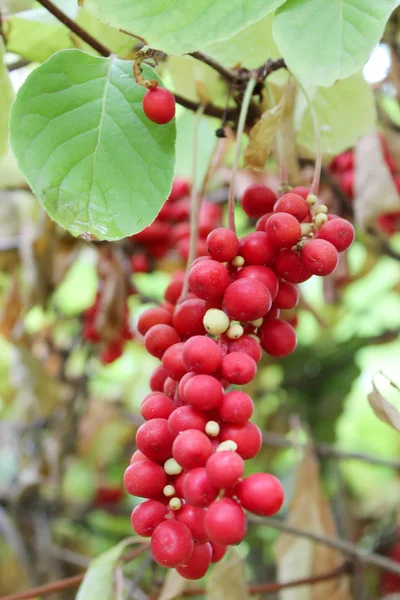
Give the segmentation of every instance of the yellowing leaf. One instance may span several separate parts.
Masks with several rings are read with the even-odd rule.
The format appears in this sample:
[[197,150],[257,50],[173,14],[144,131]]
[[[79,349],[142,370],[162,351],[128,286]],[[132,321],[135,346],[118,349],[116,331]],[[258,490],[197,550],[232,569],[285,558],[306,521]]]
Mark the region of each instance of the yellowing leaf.
[[389,169],[383,156],[382,145],[378,134],[376,131],[360,139],[355,149],[355,191],[354,208],[357,224],[363,229],[376,226],[376,220],[378,216],[386,212],[400,210],[400,198]]
[[267,159],[271,151],[272,145],[277,131],[283,119],[284,115],[286,99],[286,92],[281,97],[277,105],[264,112],[261,118],[251,130],[249,136],[249,142],[244,155],[244,166],[252,168],[256,170],[263,170]]
[[247,584],[244,571],[244,562],[236,549],[231,548],[224,560],[216,565],[206,583],[206,600],[249,600],[250,598],[247,589]]
[[[336,531],[330,507],[326,501],[323,494],[320,481],[319,467],[312,450],[308,449],[299,465],[294,494],[287,521],[290,526],[300,528],[317,534],[335,537]],[[310,577],[331,572],[340,566],[346,560],[339,552],[325,545],[317,544],[310,540],[294,536],[288,533],[282,533],[279,539],[277,547],[278,561],[278,581],[284,583],[295,579]],[[281,591],[280,596],[281,600],[350,600],[350,595],[347,577],[324,582],[314,586],[304,586],[297,588],[291,588]]]
[[379,420],[387,424],[398,431],[400,431],[400,411],[392,404],[384,398],[377,388],[373,381],[373,389],[368,396],[368,401],[372,409]]
[[170,569],[164,581],[164,583],[159,595],[157,596],[158,600],[173,600],[179,597],[185,588],[187,580],[182,577],[173,569]]

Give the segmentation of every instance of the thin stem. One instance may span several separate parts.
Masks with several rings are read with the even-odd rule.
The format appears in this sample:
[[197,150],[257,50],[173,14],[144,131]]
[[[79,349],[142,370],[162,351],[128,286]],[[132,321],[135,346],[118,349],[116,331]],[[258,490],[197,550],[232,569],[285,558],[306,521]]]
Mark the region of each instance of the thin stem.
[[101,55],[101,56],[106,57],[110,56],[111,51],[89,33],[78,25],[76,22],[71,19],[52,2],[49,0],[37,0],[44,7],[69,29]]
[[199,217],[202,199],[202,196],[199,192],[199,187],[197,181],[198,155],[198,141],[200,124],[204,111],[204,104],[196,111],[193,133],[192,158],[192,181],[190,223],[190,243],[184,282],[182,292],[178,302],[179,303],[183,302],[187,297],[189,286],[189,272],[193,262],[196,258],[198,243]]
[[302,84],[296,79],[297,84],[306,98],[307,104],[310,111],[311,116],[312,120],[315,139],[315,163],[314,174],[312,184],[310,190],[310,194],[318,195],[318,193],[321,174],[322,162],[321,142],[320,129],[317,115],[308,93]]
[[[278,158],[280,177],[280,188],[286,190],[289,184],[288,179],[287,166],[286,162],[286,158],[283,145],[283,138],[282,133],[280,128],[278,128],[276,139],[276,145]],[[265,87],[266,87],[271,107],[272,108],[276,105],[275,98],[271,89],[267,82]]]
[[289,533],[299,537],[303,537],[332,548],[342,552],[357,559],[359,562],[375,566],[385,571],[388,571],[400,575],[400,563],[387,558],[378,554],[372,553],[368,550],[360,547],[350,542],[341,539],[337,539],[327,536],[316,534],[312,532],[294,527],[279,519],[273,518],[262,518],[250,516],[248,518],[249,522],[259,525],[263,525]]
[[235,204],[236,178],[239,162],[241,147],[241,140],[245,125],[247,114],[255,86],[258,81],[254,78],[250,78],[247,85],[242,103],[240,112],[238,126],[236,136],[236,143],[234,159],[231,174],[231,180],[229,192],[228,207],[228,214],[229,228],[234,232],[236,231],[235,226],[235,214],[234,216]]
[[[226,115],[226,120],[231,121],[236,121],[239,114],[239,109],[236,107],[229,108],[226,112],[224,108],[217,107],[212,104],[207,104],[204,108],[204,115],[215,117],[221,119]],[[196,102],[183,97],[180,94],[174,93],[175,99],[177,103],[186,108],[195,112],[200,108],[200,104]]]
[[209,55],[203,52],[199,51],[188,53],[194,58],[206,64],[212,68],[220,74],[223,78],[229,82],[236,82],[238,79],[238,75],[236,72],[226,68],[213,58]]

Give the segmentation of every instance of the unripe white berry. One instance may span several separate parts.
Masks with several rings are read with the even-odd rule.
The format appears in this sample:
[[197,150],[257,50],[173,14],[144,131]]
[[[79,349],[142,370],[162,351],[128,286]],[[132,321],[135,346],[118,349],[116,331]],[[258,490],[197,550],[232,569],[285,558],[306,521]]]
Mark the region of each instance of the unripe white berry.
[[204,316],[203,321],[204,326],[208,333],[212,335],[218,335],[225,332],[228,328],[230,323],[229,318],[221,309],[210,308]]
[[314,194],[310,194],[309,196],[308,194],[307,201],[306,199],[308,205],[311,207],[315,205],[318,199],[317,198]]
[[169,458],[164,464],[164,471],[169,475],[177,475],[181,473],[183,469],[174,458]]
[[169,502],[169,506],[172,510],[176,511],[180,509],[182,507],[182,503],[180,499],[177,497],[173,497]]
[[205,427],[205,433],[211,437],[215,437],[218,436],[220,432],[220,428],[219,424],[215,421],[208,421]]
[[328,208],[327,206],[322,204],[316,207],[314,213],[315,211],[315,215],[323,213],[324,214],[328,213]]
[[232,259],[232,265],[235,267],[241,267],[245,264],[245,260],[242,256],[238,255]]
[[312,232],[314,228],[314,224],[312,223],[302,223],[300,224],[301,230],[301,235],[303,236],[307,236]]
[[174,486],[170,485],[166,485],[163,490],[164,495],[168,497],[170,497],[174,496],[175,492],[175,490]]
[[254,339],[259,343],[260,343],[260,337],[253,333],[252,333],[248,335],[250,336],[248,337],[252,337]]
[[326,214],[322,213],[315,215],[315,224],[318,229],[320,229],[328,220],[328,218]]
[[250,321],[250,324],[255,327],[257,328],[261,326],[263,323],[263,318],[259,318],[259,319],[252,321]]
[[226,336],[230,339],[236,339],[240,338],[243,334],[244,332],[244,328],[239,324],[235,324],[231,326],[230,326],[228,330],[226,332]]
[[218,446],[216,450],[218,452],[231,450],[232,451],[236,451],[238,446],[237,445],[235,441],[231,440],[228,440],[221,442]]

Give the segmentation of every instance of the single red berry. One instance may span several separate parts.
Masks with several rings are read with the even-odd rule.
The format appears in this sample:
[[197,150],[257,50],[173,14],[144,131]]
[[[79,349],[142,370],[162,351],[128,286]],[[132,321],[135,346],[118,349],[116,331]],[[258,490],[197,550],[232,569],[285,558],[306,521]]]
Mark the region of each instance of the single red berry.
[[168,420],[168,429],[175,438],[180,432],[190,429],[196,429],[203,432],[205,431],[205,426],[209,419],[205,413],[197,410],[191,406],[182,406],[175,409],[170,416]]
[[209,541],[209,538],[205,530],[205,526],[204,522],[206,513],[205,509],[193,506],[187,503],[183,505],[181,509],[176,514],[176,520],[185,524],[191,531],[195,542],[199,544],[203,544]]
[[158,564],[165,567],[172,568],[186,565],[189,561],[194,549],[193,537],[188,527],[183,523],[173,520],[165,520],[155,528],[151,537],[151,549],[153,557]]
[[145,455],[138,450],[136,450],[133,454],[130,460],[130,464],[133,464],[142,460],[149,460]]
[[183,338],[188,338],[195,335],[204,335],[206,331],[203,324],[203,319],[206,312],[207,311],[205,301],[197,298],[195,299],[188,299],[176,306],[172,319],[173,325],[178,334]]
[[255,229],[258,231],[266,232],[266,226],[269,219],[272,215],[274,213],[270,212],[269,212],[258,219],[256,225]]
[[[328,241],[317,238],[306,243],[302,250],[302,258],[305,265],[314,275],[321,276],[326,276],[332,273],[336,268],[339,261],[339,255],[335,246]],[[335,223],[336,219],[331,222]]]
[[242,480],[235,489],[235,491],[243,507],[254,514],[262,516],[272,516],[276,514],[282,506],[284,499],[284,491],[282,485],[278,479],[272,475],[264,473],[255,473]]
[[221,351],[216,342],[210,338],[201,336],[194,336],[185,342],[183,350],[183,361],[188,372],[191,371],[200,374],[214,374],[220,367],[222,358]]
[[172,187],[169,198],[170,201],[173,202],[185,196],[190,195],[190,188],[191,190],[190,182],[182,178],[175,178],[173,182]]
[[143,98],[143,110],[146,116],[152,121],[158,124],[165,124],[171,121],[175,115],[175,97],[170,91],[157,85],[147,91]]
[[195,544],[193,552],[186,566],[179,567],[176,569],[179,575],[184,578],[190,580],[196,580],[204,577],[211,562],[213,551],[210,543],[205,543],[201,544]]
[[136,253],[131,256],[130,261],[130,265],[132,273],[146,273],[150,271],[150,265],[149,261],[145,255],[140,253]]
[[209,479],[205,467],[201,467],[190,470],[185,476],[183,483],[183,496],[190,505],[201,508],[208,507],[217,497],[219,489],[212,484]]
[[148,460],[140,460],[128,466],[124,474],[124,486],[128,493],[132,495],[147,498],[159,498],[167,482],[167,476],[164,470],[160,465]]
[[293,284],[289,282],[281,281],[279,285],[279,289],[276,297],[273,303],[273,307],[282,309],[289,310],[293,308],[298,304],[299,298],[299,291],[297,287]]
[[161,359],[165,351],[171,346],[181,341],[175,329],[169,325],[159,324],[151,327],[147,332],[144,339],[145,347],[150,354]]
[[189,288],[200,298],[207,300],[215,300],[221,298],[230,282],[230,278],[226,267],[219,262],[212,260],[197,262],[191,268],[189,274]]
[[212,541],[210,541],[210,542],[212,549],[212,556],[211,563],[216,563],[220,561],[224,556],[226,554],[227,548],[227,547],[216,543]]
[[167,459],[171,457],[172,451],[172,444],[174,439],[169,430],[167,419],[155,418],[142,424],[139,428],[136,434],[136,444],[139,450],[147,457],[151,460],[163,464]]
[[176,278],[170,282],[165,291],[164,296],[165,300],[171,304],[175,305],[179,299],[181,295],[183,287],[183,278]]
[[236,451],[245,461],[255,457],[261,449],[262,443],[262,435],[260,430],[253,422],[248,422],[242,425],[228,424],[222,425],[220,435],[220,441],[233,440],[238,446]]
[[228,286],[224,294],[223,303],[225,309],[231,319],[242,321],[253,321],[262,317],[268,312],[271,307],[272,302],[271,295],[267,287],[260,281],[256,279],[246,278],[242,278],[235,281]]
[[283,212],[277,212],[271,216],[266,225],[266,231],[269,239],[272,244],[279,248],[288,248],[295,245],[301,236],[301,229],[299,221],[293,215]]
[[167,377],[164,383],[163,390],[163,391],[169,398],[174,399],[177,391],[178,386],[178,382],[171,378],[172,377]]
[[342,218],[336,218],[328,221],[322,226],[318,233],[318,239],[322,239],[328,241],[335,247],[338,252],[342,252],[348,249],[354,241],[355,233],[353,225],[348,221]]
[[236,390],[226,393],[218,409],[219,414],[222,420],[229,423],[240,424],[245,424],[252,416],[254,408],[253,402],[249,395],[241,391]]
[[257,367],[256,363],[249,355],[242,352],[232,352],[223,358],[222,363],[222,376],[232,384],[239,385],[243,385],[249,383],[255,376],[257,372]]
[[193,469],[197,467],[201,467],[205,465],[209,457],[212,453],[213,449],[210,441],[206,434],[196,429],[189,429],[182,432],[176,437],[172,447],[172,455],[178,463],[181,466],[185,469]]
[[261,358],[262,354],[262,350],[260,345],[258,341],[252,337],[248,335],[244,335],[239,338],[235,340],[230,340],[228,347],[228,353],[237,352],[244,353],[250,356],[254,361],[258,362]]
[[296,186],[292,188],[291,193],[299,195],[306,200],[307,198],[310,194],[310,190],[308,187],[304,186]]
[[241,204],[243,209],[247,215],[253,218],[257,218],[261,217],[266,213],[271,212],[277,199],[276,194],[267,186],[260,184],[251,184],[246,190],[241,200]]
[[240,240],[239,251],[239,255],[243,257],[248,265],[264,265],[270,262],[274,258],[276,251],[276,247],[274,246],[266,233],[261,231],[257,231],[247,235]]
[[141,414],[145,420],[149,420],[157,418],[168,419],[168,418],[174,410],[175,406],[172,400],[166,395],[162,393],[155,392],[147,397],[142,401],[140,410]]
[[223,399],[223,388],[219,380],[209,375],[201,374],[192,377],[185,386],[184,393],[184,400],[198,410],[207,411],[217,408]]
[[256,279],[262,282],[268,289],[271,295],[272,300],[274,300],[276,296],[278,291],[279,283],[278,279],[273,269],[267,266],[255,265],[250,266],[246,266],[239,270],[236,276],[236,279],[248,278],[251,279]]
[[174,380],[179,381],[187,372],[183,362],[183,352],[184,342],[179,342],[169,347],[164,353],[162,359],[162,363],[166,372],[167,372],[169,377],[173,378]]
[[288,322],[277,319],[272,320],[265,320],[262,325],[258,330],[258,335],[259,335],[262,348],[271,356],[276,357],[282,357],[287,356],[293,352],[297,344],[297,336],[295,330]]
[[223,498],[214,502],[209,506],[207,514],[205,518],[205,524],[206,530],[211,540],[216,543],[222,545],[231,545],[240,543],[245,537],[247,526],[245,514],[240,506],[230,498]]
[[213,259],[220,262],[224,262],[232,260],[238,253],[239,247],[239,241],[235,233],[231,230],[227,228],[217,228],[210,232],[207,238],[207,249]]
[[168,512],[168,508],[160,502],[155,500],[148,500],[135,507],[131,515],[131,525],[136,534],[145,537],[150,537],[158,524],[165,520]]
[[280,250],[275,261],[275,268],[278,275],[287,281],[294,283],[300,283],[309,279],[313,274],[311,270],[305,265],[301,255],[288,248]]
[[110,364],[116,360],[122,355],[123,351],[123,347],[124,345],[122,340],[118,339],[108,344],[106,348],[102,351],[100,355],[100,359],[103,364]]
[[244,462],[240,455],[235,452],[229,451],[221,451],[213,454],[208,460],[206,466],[207,475],[211,483],[216,487],[220,489],[230,488],[236,485],[236,484],[242,476],[244,471]]
[[283,195],[279,198],[274,206],[273,213],[282,212],[287,213],[293,215],[301,223],[308,215],[309,211],[309,207],[305,199],[301,195],[291,192],[290,192]]

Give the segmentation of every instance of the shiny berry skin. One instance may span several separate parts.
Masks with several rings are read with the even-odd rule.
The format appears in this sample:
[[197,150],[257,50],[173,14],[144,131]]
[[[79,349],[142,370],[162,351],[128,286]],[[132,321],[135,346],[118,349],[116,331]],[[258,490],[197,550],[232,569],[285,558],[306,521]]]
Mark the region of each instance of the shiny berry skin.
[[284,491],[282,485],[278,479],[272,475],[265,473],[255,473],[242,480],[235,489],[235,491],[244,509],[257,515],[264,516],[273,516],[279,511],[283,504],[284,500]]
[[191,406],[182,406],[175,409],[168,419],[168,429],[175,438],[179,433],[188,429],[196,429],[204,432],[206,424],[209,419],[205,413],[197,410]]
[[176,514],[176,520],[185,524],[191,531],[195,542],[199,544],[203,544],[208,542],[209,538],[205,530],[204,522],[206,513],[205,509],[196,507],[188,503],[183,505],[181,509]]
[[276,297],[273,303],[273,308],[280,308],[285,310],[289,310],[293,308],[298,304],[299,298],[299,291],[297,287],[293,284],[289,282],[281,281],[279,285],[279,289]]
[[143,537],[150,537],[156,526],[163,521],[164,521],[168,513],[168,508],[160,502],[155,500],[148,500],[135,507],[131,515],[131,524],[134,532]]
[[206,411],[217,408],[222,401],[224,396],[223,392],[223,388],[220,382],[211,375],[194,375],[187,383],[184,390],[184,400],[196,409]]
[[301,223],[308,215],[309,211],[309,207],[306,201],[302,196],[292,192],[289,192],[280,197],[274,206],[273,213],[282,212],[287,213],[293,215]]
[[355,233],[353,225],[346,220],[341,218],[337,218],[327,221],[321,228],[318,233],[318,239],[323,239],[331,243],[336,248],[338,252],[342,252],[348,249],[354,241]]
[[268,289],[271,295],[272,300],[274,300],[277,294],[279,286],[279,282],[277,277],[275,273],[269,266],[254,265],[242,267],[236,276],[236,280],[244,278],[256,279],[262,282]]
[[302,186],[296,186],[292,188],[291,193],[299,195],[303,198],[306,199],[310,194],[310,190],[308,187]]
[[230,488],[236,485],[236,484],[242,476],[244,471],[244,461],[236,452],[228,451],[221,451],[213,454],[208,460],[206,466],[207,475],[211,483],[216,487],[220,489]]
[[211,483],[207,475],[206,468],[202,467],[190,470],[185,476],[183,483],[183,496],[190,505],[201,508],[208,507],[217,497],[219,489]]
[[182,338],[186,339],[195,335],[204,335],[206,331],[203,324],[203,319],[207,310],[205,301],[197,298],[193,298],[184,301],[177,306],[172,317],[172,323],[176,331]]
[[271,295],[267,287],[261,282],[256,279],[243,278],[235,281],[228,286],[224,294],[223,303],[225,309],[231,319],[242,321],[251,321],[256,320],[262,317],[268,312],[271,307],[272,301]]
[[245,461],[255,457],[261,449],[262,443],[262,435],[260,430],[253,422],[248,422],[242,425],[228,424],[222,425],[220,435],[220,441],[233,440],[237,445],[237,449],[236,451]]
[[157,418],[167,419],[175,409],[175,406],[173,402],[169,397],[162,393],[153,393],[142,401],[140,412],[145,420],[149,420]]
[[277,212],[271,216],[266,225],[266,231],[269,239],[272,244],[279,248],[288,248],[294,246],[301,236],[301,230],[299,221],[292,215],[284,212]]
[[274,246],[266,233],[261,231],[257,231],[247,235],[240,240],[239,253],[245,260],[246,264],[251,265],[264,265],[272,261],[276,252],[276,247]]
[[163,464],[171,455],[174,438],[169,431],[167,419],[155,418],[142,424],[139,428],[136,435],[136,444],[138,448],[146,457],[155,462]]
[[194,580],[200,579],[205,576],[206,573],[211,562],[213,551],[210,543],[205,543],[201,544],[195,544],[193,552],[187,565],[176,569],[179,575],[185,579]]
[[235,233],[231,230],[227,228],[218,228],[210,232],[207,238],[207,249],[212,259],[221,262],[226,262],[231,260],[238,254],[239,246],[239,241]]
[[150,308],[143,312],[139,317],[137,327],[138,330],[141,335],[145,336],[148,330],[155,325],[163,324],[168,325],[172,325],[172,317],[171,313],[166,310],[162,308]]
[[262,354],[262,350],[260,345],[258,341],[248,335],[244,335],[236,340],[229,341],[228,353],[237,352],[245,353],[251,357],[254,361],[258,362],[261,358]]
[[194,544],[193,537],[188,527],[183,523],[173,520],[165,520],[156,527],[151,537],[151,549],[153,557],[158,564],[165,567],[174,568],[186,565],[189,561],[194,549]]
[[226,267],[219,262],[212,260],[197,262],[191,268],[189,274],[189,288],[200,298],[206,300],[216,300],[221,298],[230,282],[230,278]]
[[194,336],[185,342],[183,350],[183,358],[184,364],[188,372],[191,371],[200,374],[212,374],[218,370],[221,364],[222,357],[220,349],[215,341],[210,338],[201,336]]
[[288,248],[280,250],[275,261],[275,268],[278,275],[287,281],[293,283],[300,283],[309,279],[313,273],[304,263],[302,256]]
[[251,184],[246,190],[241,200],[241,204],[243,209],[247,215],[253,218],[257,218],[261,217],[266,213],[271,212],[277,199],[276,194],[267,186],[260,184]]
[[183,278],[179,277],[179,278],[172,280],[167,287],[164,294],[164,297],[166,301],[173,305],[175,305],[179,299],[181,295],[183,287]]
[[212,556],[211,563],[216,563],[220,561],[224,556],[226,554],[227,548],[226,546],[220,545],[210,540],[210,544],[212,548]]
[[221,545],[232,545],[240,543],[245,537],[247,526],[245,514],[240,506],[230,498],[223,498],[209,505],[207,514],[205,518],[205,527],[211,541]]
[[209,439],[205,434],[196,429],[189,429],[182,432],[176,437],[172,447],[172,455],[178,463],[180,465],[185,469],[193,469],[197,467],[201,467],[205,465],[213,450],[212,445]]
[[163,366],[169,377],[173,378],[174,380],[179,381],[187,372],[183,362],[183,350],[184,342],[179,342],[169,347],[164,353],[162,358],[162,362]]
[[241,391],[235,390],[225,394],[221,403],[218,408],[218,412],[221,418],[224,422],[238,424],[245,424],[252,416],[254,408],[253,402],[249,395]]
[[124,484],[125,488],[129,494],[140,497],[157,499],[161,494],[167,482],[167,477],[165,471],[160,465],[148,460],[141,460],[131,464],[126,470],[124,474]]
[[149,89],[143,98],[143,110],[148,119],[158,124],[165,124],[171,121],[174,117],[176,108],[174,95],[168,90],[164,88],[160,88],[157,84],[157,86]]
[[255,361],[248,355],[242,352],[232,352],[223,358],[222,363],[222,375],[229,383],[237,385],[243,385],[249,383],[255,376],[257,372],[257,366]]
[[[326,276],[332,273],[337,267],[339,260],[339,254],[335,247],[329,242],[323,239],[314,239],[306,243],[302,250],[302,260],[305,265],[314,275],[321,276]],[[334,223],[336,219],[331,222]]]
[[180,342],[180,339],[174,328],[169,325],[162,324],[158,325],[155,325],[148,330],[144,339],[146,349],[151,355],[157,358],[161,358],[167,349],[174,344]]
[[287,356],[293,352],[297,344],[297,336],[293,327],[285,321],[278,319],[272,320],[265,320],[262,325],[258,330],[258,335],[259,335],[262,348],[271,356],[276,357],[282,357]]

